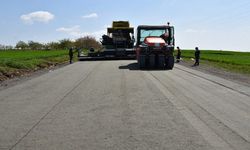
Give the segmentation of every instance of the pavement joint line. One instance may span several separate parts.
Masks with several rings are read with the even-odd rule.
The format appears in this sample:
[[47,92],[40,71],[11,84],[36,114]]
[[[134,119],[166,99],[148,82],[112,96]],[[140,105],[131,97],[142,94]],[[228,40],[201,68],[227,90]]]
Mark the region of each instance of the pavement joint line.
[[237,92],[244,95],[248,97],[250,97],[250,94],[248,94],[244,92],[238,90],[230,87],[219,82],[215,81],[212,80],[201,76],[186,70],[176,67],[175,68],[180,70],[191,74],[195,76],[206,80],[219,85],[231,90],[235,92]]
[[183,117],[187,119],[190,123],[204,138],[210,145],[216,149],[223,150],[232,150],[232,147],[225,141],[216,133],[209,127],[197,116],[190,110],[180,102],[174,98],[173,94],[169,91],[168,91],[166,86],[163,84],[161,82],[156,76],[151,73],[147,73],[146,75],[156,86],[163,94],[165,96],[166,96],[169,101],[177,108],[182,108],[177,110],[183,115]]
[[33,131],[33,129],[39,125],[41,121],[45,119],[59,104],[71,93],[85,81],[96,69],[97,68],[101,66],[98,64],[102,64],[100,63],[99,63],[92,69],[91,70],[91,71],[75,85],[74,85],[72,89],[67,92],[66,93],[58,102],[54,105],[53,106],[49,111],[38,120],[38,122],[33,125],[26,133],[27,134],[25,134],[13,145],[9,148],[7,149],[11,150],[15,148],[19,143]]

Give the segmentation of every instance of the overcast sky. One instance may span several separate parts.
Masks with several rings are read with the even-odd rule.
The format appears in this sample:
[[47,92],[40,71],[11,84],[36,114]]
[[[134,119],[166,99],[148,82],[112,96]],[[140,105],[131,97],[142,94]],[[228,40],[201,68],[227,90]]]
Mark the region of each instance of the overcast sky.
[[0,44],[9,44],[13,45],[20,40],[27,41],[31,40],[41,42],[55,41],[66,38],[75,39],[87,35],[95,36],[98,40],[106,31],[106,27],[111,25],[113,20],[129,20],[131,24],[135,27],[142,24],[160,25],[170,21],[171,25],[175,26],[176,38],[176,46],[190,49],[198,46],[202,49],[235,50],[246,51],[250,51],[250,0],[158,0],[70,0],[1,0],[0,11]]

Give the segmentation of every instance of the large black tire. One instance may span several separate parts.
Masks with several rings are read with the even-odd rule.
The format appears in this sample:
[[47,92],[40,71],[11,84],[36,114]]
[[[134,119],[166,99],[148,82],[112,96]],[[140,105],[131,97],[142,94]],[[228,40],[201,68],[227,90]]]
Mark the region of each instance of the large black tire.
[[153,69],[154,67],[155,69],[155,56],[156,55],[153,54],[149,55],[149,65],[148,63],[149,68]]
[[169,56],[166,60],[166,69],[168,70],[172,70],[174,66],[174,62],[175,62],[174,56]]
[[138,65],[140,69],[142,69],[146,67],[146,56],[144,55],[140,55],[138,61]]
[[165,64],[166,58],[165,60],[165,55],[158,55],[158,68],[160,69],[164,69],[165,68]]

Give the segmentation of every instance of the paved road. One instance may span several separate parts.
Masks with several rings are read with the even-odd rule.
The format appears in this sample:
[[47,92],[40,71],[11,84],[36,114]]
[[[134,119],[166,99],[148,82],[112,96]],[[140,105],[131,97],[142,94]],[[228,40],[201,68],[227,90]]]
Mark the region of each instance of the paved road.
[[137,69],[134,61],[96,61],[92,62],[78,62],[4,90],[0,91],[0,150],[10,149],[23,150],[64,150],[76,149],[89,150],[194,150],[250,150],[250,88],[223,79],[186,68],[177,64],[173,71],[141,71]]

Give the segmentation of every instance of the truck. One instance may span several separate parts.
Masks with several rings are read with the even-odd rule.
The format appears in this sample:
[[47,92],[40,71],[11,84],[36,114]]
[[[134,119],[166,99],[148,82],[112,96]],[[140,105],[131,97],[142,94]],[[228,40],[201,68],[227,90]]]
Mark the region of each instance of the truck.
[[136,58],[140,69],[169,69],[169,70],[173,69],[174,65],[174,52],[175,44],[174,31],[174,27],[168,24],[166,25],[142,25],[138,26],[137,31],[137,40],[135,48],[136,54]]

